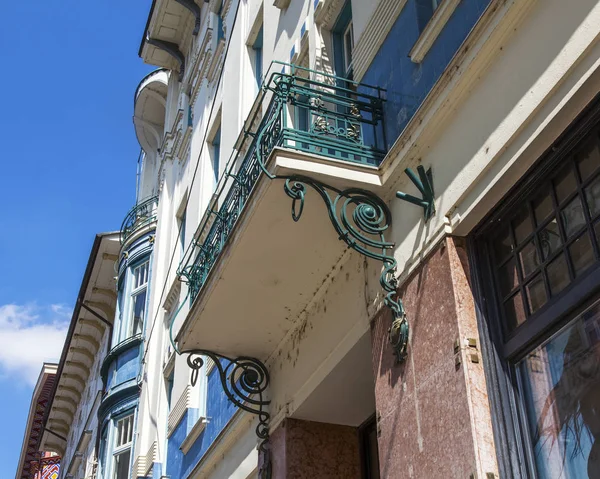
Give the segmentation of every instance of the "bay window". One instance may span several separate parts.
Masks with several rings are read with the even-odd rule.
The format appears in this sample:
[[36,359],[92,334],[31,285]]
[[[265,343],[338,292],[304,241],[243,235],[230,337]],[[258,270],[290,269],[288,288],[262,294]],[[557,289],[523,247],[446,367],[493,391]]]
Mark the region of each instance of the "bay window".
[[142,333],[146,314],[147,296],[149,276],[149,261],[147,260],[129,267],[124,282],[119,292],[119,308],[118,321],[114,329],[113,346],[127,339],[138,335]]

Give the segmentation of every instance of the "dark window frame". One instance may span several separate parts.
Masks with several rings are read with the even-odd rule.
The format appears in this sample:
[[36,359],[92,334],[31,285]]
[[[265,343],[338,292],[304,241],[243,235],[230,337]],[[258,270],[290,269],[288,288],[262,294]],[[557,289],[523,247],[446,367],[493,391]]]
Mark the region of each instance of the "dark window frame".
[[[379,479],[380,475],[380,470],[375,471],[371,470],[371,463],[369,459],[371,455],[371,451],[369,439],[370,432],[375,432],[375,445],[378,452],[378,446],[379,438],[376,414],[373,414],[358,427],[359,450],[360,454],[361,474],[361,479]],[[377,464],[379,464],[379,458],[377,457]]]
[[468,239],[471,276],[489,399],[500,477],[537,477],[526,420],[525,413],[518,390],[518,379],[514,365],[522,358],[570,321],[575,316],[598,298],[600,291],[600,261],[591,267],[579,278],[572,279],[571,283],[522,324],[510,337],[506,337],[494,270],[491,263],[491,253],[488,242],[483,239],[512,208],[526,200],[530,200],[537,188],[553,176],[561,162],[574,153],[594,131],[600,135],[600,93],[506,195],[493,210],[473,231]]

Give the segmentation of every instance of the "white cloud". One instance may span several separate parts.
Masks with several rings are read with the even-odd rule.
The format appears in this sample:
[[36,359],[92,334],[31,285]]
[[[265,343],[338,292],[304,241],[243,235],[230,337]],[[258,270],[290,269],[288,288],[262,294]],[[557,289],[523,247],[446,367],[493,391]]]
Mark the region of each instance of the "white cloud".
[[43,307],[32,304],[26,305],[9,304],[0,306],[0,371],[2,375],[18,380],[22,380],[30,384],[35,384],[41,370],[43,362],[58,361],[63,347],[70,316],[70,308],[64,305],[55,304]]

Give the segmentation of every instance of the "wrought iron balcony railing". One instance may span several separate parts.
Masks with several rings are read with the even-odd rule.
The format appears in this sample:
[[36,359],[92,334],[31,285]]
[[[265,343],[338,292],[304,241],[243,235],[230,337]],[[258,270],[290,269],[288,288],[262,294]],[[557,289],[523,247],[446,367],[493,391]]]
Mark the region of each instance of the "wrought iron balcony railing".
[[[377,167],[386,154],[386,144],[383,120],[383,89],[361,84],[345,79],[291,65],[285,65],[282,73],[271,73],[269,80],[265,82],[236,144],[236,148],[229,160],[214,197],[178,270],[179,277],[189,285],[190,300],[193,302],[218,258],[260,175],[265,173],[270,179],[275,178],[266,167],[269,156],[275,147],[282,147],[348,162]],[[259,113],[266,112],[260,120]]]
[[156,220],[156,210],[158,203],[158,196],[154,196],[140,202],[129,211],[122,223],[120,231],[120,238],[121,244],[124,244],[131,235],[141,228],[152,223]]

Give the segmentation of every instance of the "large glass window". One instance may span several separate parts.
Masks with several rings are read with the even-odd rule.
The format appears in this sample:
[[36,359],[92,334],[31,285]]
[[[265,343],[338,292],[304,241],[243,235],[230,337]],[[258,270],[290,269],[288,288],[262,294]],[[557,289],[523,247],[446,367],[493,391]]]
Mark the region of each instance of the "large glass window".
[[113,336],[113,346],[131,337],[138,335],[142,333],[146,315],[147,293],[149,277],[149,261],[147,260],[129,268],[124,281],[120,288],[119,293],[118,305],[119,313],[118,320],[115,325]]
[[528,354],[517,366],[523,401],[526,407],[529,432],[534,448],[534,456],[539,478],[591,478],[600,477],[600,301],[591,306],[543,344]]
[[556,175],[537,187],[536,192],[529,200],[523,202],[513,215],[499,224],[492,242],[497,295],[502,299],[503,328],[510,334],[597,262],[600,255],[598,248],[600,233],[600,143],[595,132],[579,151],[565,159]]
[[131,459],[131,454],[133,434],[133,414],[127,416],[117,420],[114,430],[114,440],[115,442],[113,452],[113,479],[128,479]]
[[600,478],[600,430],[600,107],[585,113],[574,127],[557,141],[544,159],[540,161],[482,226],[475,245],[481,275],[479,303],[493,348],[486,356],[494,388],[489,390],[496,420],[497,447],[506,449],[498,458],[505,475],[546,478]]
[[102,433],[100,445],[100,477],[104,479],[130,479],[130,474],[133,439],[134,419],[134,413],[132,412],[114,419],[107,424]]
[[131,319],[129,325],[129,337],[141,334],[145,318],[146,311],[146,307],[148,275],[149,262],[148,261],[134,268],[133,269],[133,289],[131,295]]
[[354,44],[353,28],[351,2],[347,0],[336,22],[332,31],[333,36],[334,58],[334,62],[335,74],[340,77],[348,78],[352,78],[352,64]]

